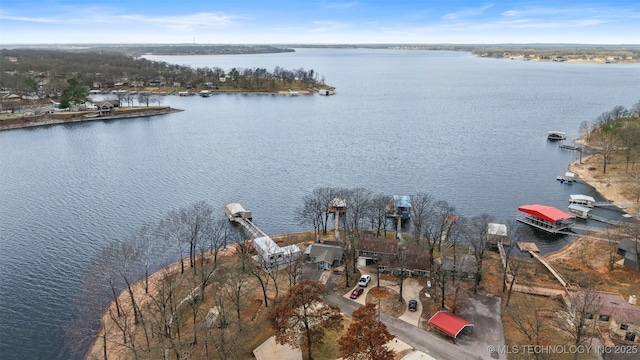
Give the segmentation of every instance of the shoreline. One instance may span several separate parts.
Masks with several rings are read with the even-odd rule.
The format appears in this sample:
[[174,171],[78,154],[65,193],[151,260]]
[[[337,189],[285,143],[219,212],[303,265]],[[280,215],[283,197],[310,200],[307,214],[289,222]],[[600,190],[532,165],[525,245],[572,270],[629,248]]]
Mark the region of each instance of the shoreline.
[[[100,325],[84,354],[83,359],[88,360],[103,358],[105,336],[108,338],[116,335],[121,329],[116,326],[110,316],[110,312],[115,306],[115,300],[111,299],[107,305],[99,315],[99,321]],[[145,280],[144,276],[131,285],[132,290],[138,299],[140,305],[146,304],[153,299],[149,295],[154,294],[158,292],[157,283],[164,277],[180,273],[181,261],[188,261],[188,256],[168,263],[151,273],[148,278],[149,287],[149,294],[145,292]],[[273,240],[277,243],[295,244],[299,241],[298,237],[313,237],[313,231],[303,231],[271,236]],[[128,348],[107,340],[106,344],[110,359],[126,359],[124,353],[129,350]],[[237,243],[231,243],[220,249],[218,255],[218,261],[223,262],[230,257],[235,256],[238,245]],[[123,311],[131,311],[131,307],[128,303],[129,299],[129,295],[126,288],[121,290],[117,297]],[[213,255],[206,251],[204,255],[207,260],[211,260]],[[196,261],[200,261],[200,257],[204,254],[199,254]]]
[[[83,116],[93,112],[71,113],[66,113],[62,112],[50,115],[46,115],[29,122],[29,118],[21,117],[10,119],[0,119],[0,131],[53,125],[77,123],[94,121],[117,120],[151,116],[164,115],[184,110],[171,108],[170,106],[157,106],[146,108],[126,109],[120,114],[114,114],[105,116],[89,117]],[[12,123],[6,123],[6,122],[15,121]]]
[[[586,184],[591,187],[606,200],[616,203],[635,203],[635,200],[630,198],[624,194],[622,186],[623,181],[609,174],[603,174],[599,168],[596,170],[588,170],[596,166],[600,166],[600,163],[594,160],[595,155],[589,155],[582,158],[582,164],[579,159],[569,163],[568,171],[575,173],[578,178]],[[639,208],[638,204],[622,207],[616,207],[622,212],[629,214],[638,212]]]

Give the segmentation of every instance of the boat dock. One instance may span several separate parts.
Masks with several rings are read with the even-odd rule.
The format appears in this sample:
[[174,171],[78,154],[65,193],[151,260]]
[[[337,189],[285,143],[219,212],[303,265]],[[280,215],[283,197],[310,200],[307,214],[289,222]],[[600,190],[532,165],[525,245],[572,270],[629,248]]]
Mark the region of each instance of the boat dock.
[[563,184],[571,184],[575,182],[576,182],[575,174],[572,172],[566,172],[565,175],[561,176],[557,176],[556,180],[561,182]]
[[555,141],[564,140],[566,139],[566,133],[561,131],[554,130],[552,131],[548,131],[547,134],[547,139],[551,141]]
[[525,214],[526,216],[517,218],[516,220],[541,230],[556,234],[569,229],[574,223],[575,216],[553,207],[537,204],[533,204],[531,205],[524,205],[518,208],[519,211]]
[[539,249],[535,243],[531,242],[518,242],[517,245],[518,249],[523,252],[529,252],[533,251],[534,252],[539,253]]
[[536,259],[542,263],[556,278],[565,289],[569,285],[567,281],[547,262],[547,260],[540,256],[537,252],[531,251],[529,251],[532,257]]
[[560,144],[562,145],[559,145],[560,148],[570,150],[580,150],[580,148],[572,145]]
[[241,204],[237,203],[230,203],[225,206],[225,213],[230,222],[234,222],[242,226],[255,238],[263,237],[267,236],[264,232],[257,227],[252,221],[252,215],[251,211],[244,208]]
[[410,196],[406,196],[393,195],[393,206],[388,206],[386,210],[386,217],[391,218],[397,221],[399,219],[403,221],[409,220],[412,204],[411,206]]
[[531,242],[518,242],[517,245],[519,250],[523,252],[528,252],[532,257],[536,259],[546,267],[556,278],[565,289],[569,285],[568,281],[561,276],[549,263],[548,261],[539,255],[539,250],[536,244]]

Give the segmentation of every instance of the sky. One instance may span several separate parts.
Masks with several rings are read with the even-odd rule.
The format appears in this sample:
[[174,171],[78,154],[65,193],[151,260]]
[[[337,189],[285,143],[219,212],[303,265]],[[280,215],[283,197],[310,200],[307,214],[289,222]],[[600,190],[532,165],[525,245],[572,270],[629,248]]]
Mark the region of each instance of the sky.
[[640,44],[640,0],[539,0],[509,1],[437,0],[236,0],[113,0],[106,1],[46,0],[0,0],[0,44],[149,43],[244,44],[441,44],[567,43],[584,44]]

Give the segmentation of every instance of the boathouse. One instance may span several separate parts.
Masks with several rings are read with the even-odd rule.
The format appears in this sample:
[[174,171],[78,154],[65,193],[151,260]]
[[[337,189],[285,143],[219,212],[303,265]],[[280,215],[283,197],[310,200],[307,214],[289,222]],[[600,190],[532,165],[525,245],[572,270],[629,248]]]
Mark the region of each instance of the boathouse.
[[552,233],[557,233],[570,228],[573,223],[574,215],[570,214],[551,206],[536,204],[524,205],[517,209],[525,215],[522,217],[518,217],[516,220],[542,230]]
[[246,210],[241,204],[237,203],[228,203],[225,208],[225,213],[230,221],[236,221],[239,219],[248,220],[252,220],[252,214],[250,210]]
[[410,211],[412,206],[410,200],[410,196],[404,196],[394,195],[393,197],[394,201],[394,205],[396,209],[396,214],[403,220],[408,220],[410,217]]
[[564,140],[566,139],[566,133],[561,131],[553,130],[547,132],[547,139],[551,141],[555,141]]
[[487,231],[487,244],[491,246],[497,246],[498,243],[502,243],[504,245],[510,245],[510,243],[507,230],[507,226],[504,224],[493,223],[489,223]]
[[594,207],[595,203],[595,199],[593,197],[585,195],[570,195],[569,203],[571,204],[575,204],[590,208]]
[[591,208],[577,204],[573,203],[569,204],[568,209],[570,213],[575,215],[576,217],[581,219],[585,219],[585,220],[589,218],[589,214],[591,210]]

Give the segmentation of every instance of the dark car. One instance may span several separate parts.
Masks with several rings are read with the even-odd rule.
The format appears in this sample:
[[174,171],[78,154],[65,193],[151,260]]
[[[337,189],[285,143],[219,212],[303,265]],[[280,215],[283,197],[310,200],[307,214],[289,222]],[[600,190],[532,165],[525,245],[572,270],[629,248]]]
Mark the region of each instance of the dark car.
[[363,288],[359,287],[357,287],[357,288],[353,290],[350,296],[351,299],[355,299],[360,296],[363,292]]
[[411,311],[417,311],[417,301],[415,300],[410,300],[408,303],[408,310]]

